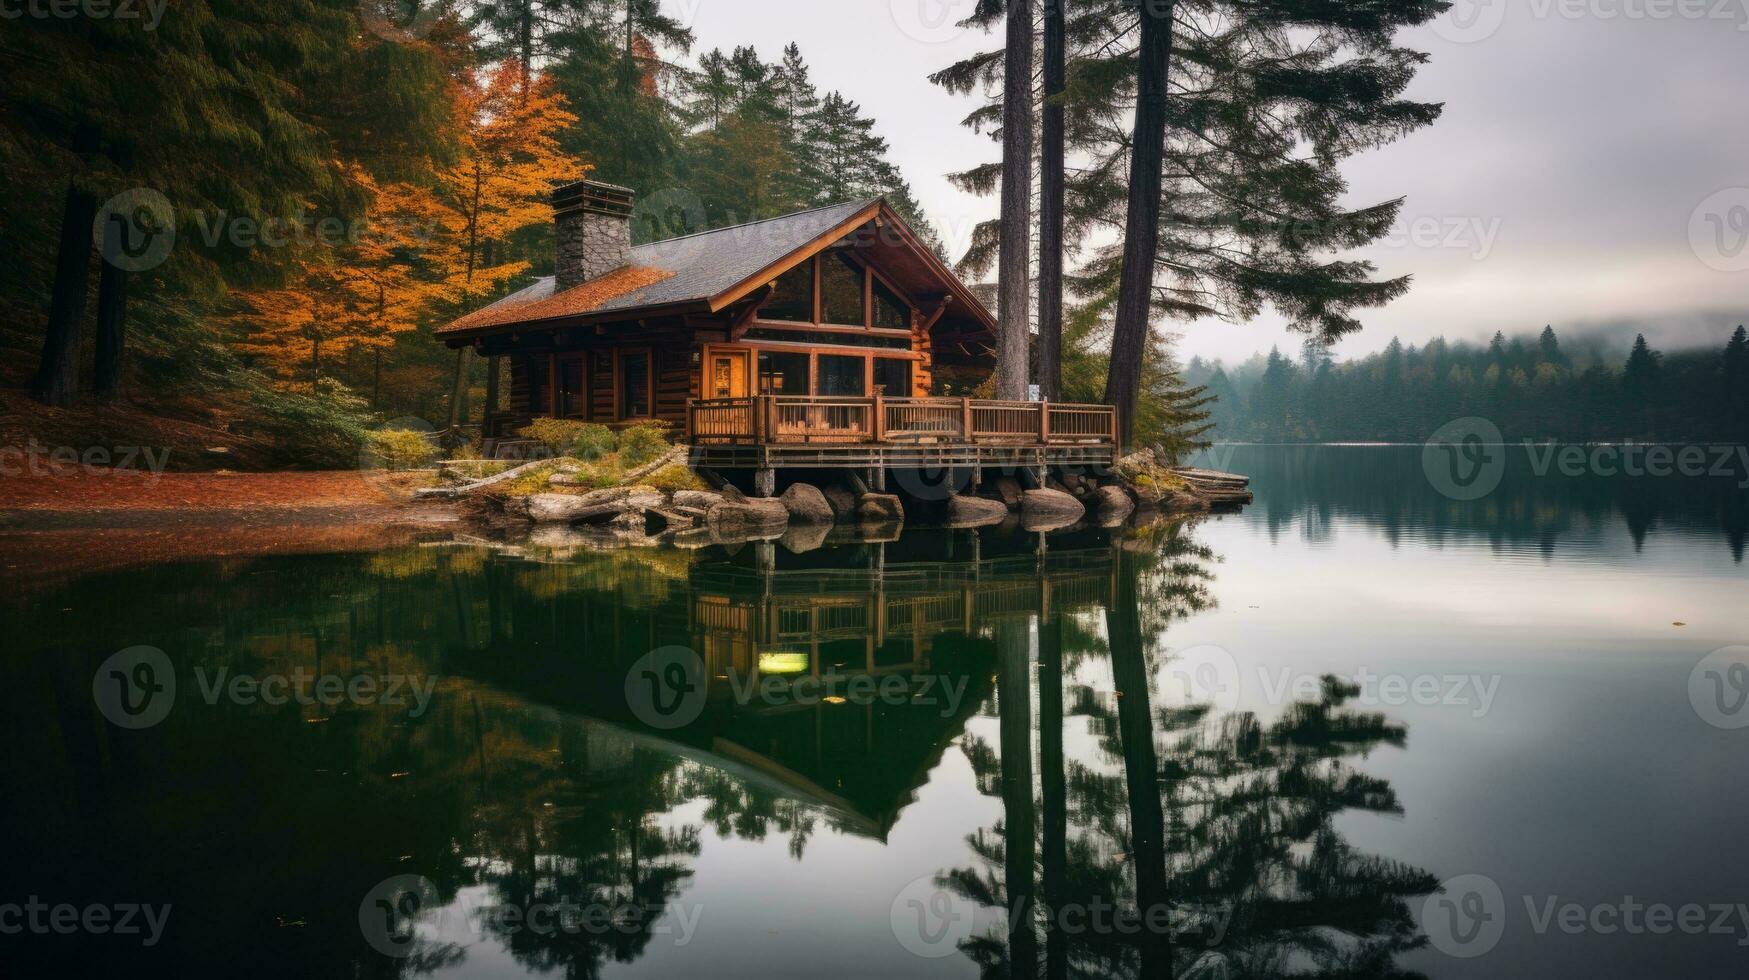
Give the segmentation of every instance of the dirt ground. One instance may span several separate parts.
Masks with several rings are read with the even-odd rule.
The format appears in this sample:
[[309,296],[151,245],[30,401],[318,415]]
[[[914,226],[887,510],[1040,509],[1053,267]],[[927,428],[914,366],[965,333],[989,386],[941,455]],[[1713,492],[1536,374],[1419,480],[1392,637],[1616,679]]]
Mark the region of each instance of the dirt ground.
[[456,506],[413,502],[411,491],[425,480],[419,476],[350,472],[282,473],[162,473],[70,467],[56,473],[22,471],[15,465],[0,472],[0,576],[12,582],[182,559],[374,549],[460,529],[460,512]]

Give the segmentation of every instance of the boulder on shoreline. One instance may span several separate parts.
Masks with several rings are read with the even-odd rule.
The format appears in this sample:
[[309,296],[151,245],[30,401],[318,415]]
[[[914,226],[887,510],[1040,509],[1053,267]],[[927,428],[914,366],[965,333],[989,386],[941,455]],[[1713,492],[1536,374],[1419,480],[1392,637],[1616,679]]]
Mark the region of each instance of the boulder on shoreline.
[[1071,495],[1061,491],[1045,489],[1025,491],[1021,496],[1021,513],[1024,528],[1029,531],[1050,530],[1071,525],[1081,520],[1085,516],[1086,508]]
[[861,496],[858,506],[858,516],[863,523],[876,524],[902,523],[905,518],[902,502],[896,494],[868,493]]
[[1120,522],[1128,517],[1135,509],[1135,504],[1128,492],[1118,485],[1100,487],[1093,491],[1089,498],[1101,522]]
[[788,527],[789,514],[781,500],[767,498],[747,498],[738,502],[725,501],[710,508],[706,516],[706,523],[714,537],[754,536],[775,531],[781,533]]
[[1009,507],[1000,500],[962,495],[954,495],[947,501],[946,516],[947,526],[960,528],[979,527],[1000,524],[1010,517]]
[[806,483],[796,483],[787,488],[778,499],[787,512],[790,521],[794,524],[806,526],[831,526],[835,521],[834,508],[823,493],[815,487]]

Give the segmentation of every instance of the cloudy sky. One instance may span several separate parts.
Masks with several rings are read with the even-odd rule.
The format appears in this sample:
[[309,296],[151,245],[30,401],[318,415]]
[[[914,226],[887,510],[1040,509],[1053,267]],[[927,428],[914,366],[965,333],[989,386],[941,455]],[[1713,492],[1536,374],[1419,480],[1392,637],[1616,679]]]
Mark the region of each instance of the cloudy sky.
[[[1541,327],[1643,329],[1659,344],[1718,343],[1749,314],[1749,0],[1459,0],[1451,14],[1402,40],[1433,55],[1410,95],[1447,104],[1443,120],[1396,145],[1358,156],[1346,165],[1355,204],[1406,196],[1404,221],[1392,239],[1365,252],[1387,275],[1414,274],[1417,285],[1406,299],[1362,317],[1367,328],[1337,349],[1346,356],[1376,349],[1395,335],[1416,343],[1436,335],[1472,337]],[[964,196],[942,175],[995,155],[991,143],[957,125],[972,103],[930,86],[925,74],[993,42],[952,27],[974,0],[664,0],[671,11],[691,23],[703,50],[751,43],[772,59],[787,39],[800,42],[821,89],[840,89],[876,118],[900,165],[951,247],[962,245],[972,224],[995,213],[994,201]],[[1239,359],[1275,344],[1295,350],[1299,341],[1268,314],[1250,325],[1202,322],[1180,326],[1183,353]]]

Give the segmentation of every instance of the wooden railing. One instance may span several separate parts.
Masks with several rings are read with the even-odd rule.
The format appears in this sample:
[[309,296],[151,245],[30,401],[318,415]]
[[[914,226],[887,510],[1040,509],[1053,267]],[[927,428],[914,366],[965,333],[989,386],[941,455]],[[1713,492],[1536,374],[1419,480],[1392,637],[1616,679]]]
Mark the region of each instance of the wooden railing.
[[744,398],[693,400],[688,404],[688,439],[695,445],[780,444],[838,445],[985,444],[1026,445],[1113,445],[1116,440],[1116,413],[1110,406],[968,399],[800,396],[756,396]]

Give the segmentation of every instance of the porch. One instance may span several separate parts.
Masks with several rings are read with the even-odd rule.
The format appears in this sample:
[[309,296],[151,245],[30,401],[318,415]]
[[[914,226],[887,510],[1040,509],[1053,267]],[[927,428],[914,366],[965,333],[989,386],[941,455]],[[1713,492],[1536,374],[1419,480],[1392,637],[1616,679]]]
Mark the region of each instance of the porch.
[[1109,467],[1116,461],[1117,419],[1115,408],[1101,405],[952,398],[906,398],[764,395],[737,398],[693,399],[688,404],[685,437],[692,448],[692,465],[716,469],[859,468]]

